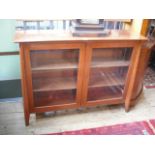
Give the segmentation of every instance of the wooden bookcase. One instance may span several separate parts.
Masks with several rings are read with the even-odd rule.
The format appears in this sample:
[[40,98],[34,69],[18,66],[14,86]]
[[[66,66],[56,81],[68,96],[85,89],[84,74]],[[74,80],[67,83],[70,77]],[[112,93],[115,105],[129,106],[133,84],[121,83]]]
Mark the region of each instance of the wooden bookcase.
[[[71,108],[77,108],[83,106],[95,106],[101,104],[124,104],[127,112],[132,104],[132,101],[139,95],[142,88],[142,82],[141,77],[143,74],[144,67],[145,54],[141,48],[146,40],[146,37],[139,36],[127,31],[112,31],[109,36],[101,37],[74,37],[68,32],[44,31],[23,32],[23,31],[16,32],[15,41],[20,43],[20,54],[22,78],[22,89],[24,101],[24,108],[26,125],[29,125],[29,118],[31,113],[36,113]],[[139,76],[139,71],[141,71]]]

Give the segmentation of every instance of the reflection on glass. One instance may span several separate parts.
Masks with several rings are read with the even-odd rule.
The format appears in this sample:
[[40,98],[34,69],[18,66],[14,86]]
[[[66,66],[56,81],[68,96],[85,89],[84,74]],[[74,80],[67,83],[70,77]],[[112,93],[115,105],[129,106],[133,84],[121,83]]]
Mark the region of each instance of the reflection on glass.
[[122,97],[126,78],[127,73],[130,61],[131,54],[132,50],[132,48],[114,48],[116,49],[110,48],[106,49],[106,48],[97,48],[93,50],[90,73],[89,79],[88,92],[87,100],[90,101],[100,100],[114,98],[118,98]]
[[34,104],[35,106],[58,105],[62,104],[75,103],[76,101],[77,78],[78,64],[79,54],[79,50],[77,49],[67,49],[62,50],[48,50],[42,51],[44,50],[31,51],[31,66],[32,70],[33,86],[34,100]]

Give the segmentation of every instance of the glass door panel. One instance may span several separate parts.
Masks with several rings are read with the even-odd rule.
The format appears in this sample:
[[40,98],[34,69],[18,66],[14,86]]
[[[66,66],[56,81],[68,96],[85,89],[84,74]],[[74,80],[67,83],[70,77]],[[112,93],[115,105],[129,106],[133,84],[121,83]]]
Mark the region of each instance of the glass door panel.
[[34,106],[37,107],[41,106],[60,105],[65,104],[76,103],[77,83],[78,66],[79,60],[79,49],[57,49],[55,50],[32,50],[30,53],[31,64],[32,78],[33,94],[34,102]]
[[128,67],[129,67],[132,50],[132,48],[93,48],[92,51],[92,57],[90,69],[90,74],[89,78],[88,91],[87,100],[90,101],[100,100],[116,98],[120,98],[123,96],[124,88],[126,77],[128,71]]

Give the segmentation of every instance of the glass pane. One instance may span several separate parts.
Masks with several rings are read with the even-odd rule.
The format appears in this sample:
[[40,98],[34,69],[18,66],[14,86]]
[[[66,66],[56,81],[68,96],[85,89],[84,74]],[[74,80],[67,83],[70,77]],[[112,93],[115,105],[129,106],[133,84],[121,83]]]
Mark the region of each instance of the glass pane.
[[93,49],[90,73],[88,89],[88,93],[87,100],[90,101],[101,100],[114,98],[118,98],[122,97],[126,78],[131,56],[132,48],[97,48]]
[[32,79],[34,99],[34,104],[36,107],[41,106],[55,105],[62,104],[75,103],[76,101],[77,77],[78,67],[79,53],[79,49],[64,49],[62,50],[48,50],[42,51],[44,50],[31,51],[31,56],[30,54],[31,59]]

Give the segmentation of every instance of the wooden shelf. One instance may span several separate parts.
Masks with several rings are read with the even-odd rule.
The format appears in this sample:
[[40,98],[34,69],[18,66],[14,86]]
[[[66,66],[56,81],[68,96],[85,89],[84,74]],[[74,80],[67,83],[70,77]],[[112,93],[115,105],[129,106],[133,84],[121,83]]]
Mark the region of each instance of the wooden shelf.
[[63,69],[77,69],[78,65],[78,63],[74,61],[58,60],[59,61],[52,62],[49,64],[39,65],[36,67],[32,67],[32,71],[49,70],[53,70],[52,69],[54,70]]
[[33,83],[34,88],[33,92],[42,92],[51,91],[66,90],[76,89],[76,79],[70,78],[58,78],[52,79],[48,78],[50,79],[37,80],[35,79]]
[[[78,68],[78,64],[74,61],[69,61],[61,60],[61,61],[49,64],[41,65],[37,67],[33,67],[32,70],[33,71],[37,71],[52,70],[70,69],[76,69]],[[91,67],[93,68],[104,67],[104,68],[111,67],[124,67],[129,66],[129,61],[122,60],[108,61],[107,62],[100,59],[95,59],[92,63]]]
[[89,88],[102,87],[110,87],[115,86],[124,85],[125,81],[125,78],[117,75],[115,74],[107,74],[101,73],[101,75],[93,76],[91,78],[89,84]]
[[[35,79],[33,83],[34,89],[33,91],[36,92],[56,91],[63,90],[67,90],[76,89],[76,80],[72,78],[67,78],[64,77],[60,78],[56,78],[52,79],[50,78],[42,80],[43,79]],[[115,74],[105,74],[104,76],[103,72],[101,75],[93,76],[91,77],[89,85],[89,88],[102,87],[110,87],[115,86],[124,85],[125,81],[125,78],[123,77],[121,77]]]
[[124,67],[129,66],[129,61],[123,60],[117,60],[109,61],[105,61],[99,58],[98,59],[94,59],[91,65],[92,68],[103,67]]

